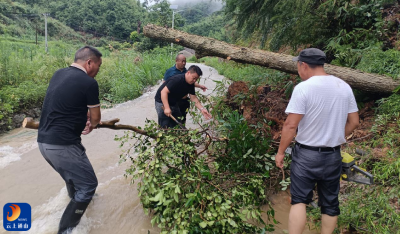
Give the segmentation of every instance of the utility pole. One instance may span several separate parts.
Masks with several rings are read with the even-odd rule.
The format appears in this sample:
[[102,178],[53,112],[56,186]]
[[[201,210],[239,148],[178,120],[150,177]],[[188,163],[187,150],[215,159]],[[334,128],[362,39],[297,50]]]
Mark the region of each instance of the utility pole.
[[45,13],[43,14],[45,18],[45,52],[48,53],[48,49],[47,36],[47,16],[51,15],[49,13]]
[[36,45],[38,45],[38,37],[37,39],[38,34],[37,23],[35,24],[36,38]]
[[[172,29],[174,29],[174,19],[175,13],[180,12],[183,10],[178,11],[174,11],[178,9],[178,5],[170,5],[170,9],[171,9],[173,14],[172,15]],[[172,57],[173,44],[171,41],[171,55]]]
[[[174,18],[175,12],[173,9],[172,20],[172,29],[174,29]],[[173,45],[172,41],[171,44],[171,54],[172,56]]]
[[[172,9],[172,14],[173,12],[172,17],[172,29],[174,29],[174,19],[175,11],[178,7],[178,5],[170,5],[170,9]],[[171,58],[173,55],[172,53],[173,49],[173,44],[171,41]]]

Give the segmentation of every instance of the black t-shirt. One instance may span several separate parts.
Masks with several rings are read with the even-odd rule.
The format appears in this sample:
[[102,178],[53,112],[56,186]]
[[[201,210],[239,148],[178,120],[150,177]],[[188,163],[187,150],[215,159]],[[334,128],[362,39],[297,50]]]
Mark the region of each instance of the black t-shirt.
[[57,145],[67,145],[81,143],[80,135],[85,127],[87,119],[88,106],[99,105],[99,90],[97,81],[93,78],[89,76],[83,71],[74,67],[69,67],[56,71],[51,80],[46,94],[42,109],[38,134],[38,142]]
[[188,94],[196,95],[195,94],[195,86],[193,83],[192,85],[187,83],[185,79],[185,74],[181,74],[171,77],[161,85],[157,92],[155,97],[155,101],[162,103],[161,97],[161,93],[162,89],[166,86],[169,90],[170,92],[168,95],[168,99],[169,105],[175,105],[177,101],[181,99]]

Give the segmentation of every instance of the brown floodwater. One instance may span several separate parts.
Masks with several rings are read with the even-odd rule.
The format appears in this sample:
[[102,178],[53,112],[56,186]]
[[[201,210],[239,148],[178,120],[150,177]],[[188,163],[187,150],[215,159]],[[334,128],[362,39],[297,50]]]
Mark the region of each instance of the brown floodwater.
[[[7,203],[29,203],[32,208],[32,228],[27,232],[20,233],[45,234],[52,234],[56,233],[61,216],[69,200],[64,182],[60,177],[43,158],[38,149],[36,141],[37,131],[29,129],[16,129],[0,137],[0,183],[1,187],[0,194],[1,208]],[[94,197],[79,225],[74,230],[71,234],[127,234],[138,234],[159,233],[160,229],[152,226],[150,222],[151,218],[144,213],[138,197],[136,185],[131,183],[130,177],[124,178],[125,169],[129,167],[129,162],[118,164],[122,150],[119,146],[119,142],[114,141],[115,135],[122,136],[124,131],[116,131],[109,129],[98,129],[87,135],[82,137],[83,143],[87,150],[87,154],[92,164],[98,178],[99,184]],[[154,96],[158,86],[155,86],[139,98],[119,105],[111,109],[102,110],[102,120],[120,118],[120,123],[143,127],[146,119],[157,120],[154,104]],[[290,207],[288,194],[284,191],[271,198],[277,219],[280,223],[274,233],[287,233],[287,220]],[[211,80],[220,80],[224,79],[214,69],[200,64],[204,74],[201,83],[206,85],[209,89],[206,94],[210,94],[216,84]],[[3,212],[0,212],[0,233],[9,233],[3,229]],[[190,124],[190,119],[187,124],[191,128],[195,128],[195,124]],[[307,231],[303,233],[317,233]]]

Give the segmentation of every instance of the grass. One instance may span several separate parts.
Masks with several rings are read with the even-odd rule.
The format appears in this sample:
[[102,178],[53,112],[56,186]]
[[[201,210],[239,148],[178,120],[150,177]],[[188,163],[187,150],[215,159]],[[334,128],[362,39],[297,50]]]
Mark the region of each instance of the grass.
[[[46,91],[49,82],[54,72],[59,69],[69,66],[73,61],[74,54],[77,49],[84,45],[75,45],[62,42],[49,42],[49,53],[44,53],[44,46],[37,46],[29,41],[17,40],[9,41],[0,37],[0,49],[2,52],[0,55],[0,129],[10,129],[12,118],[15,114],[20,112],[24,109],[40,107]],[[111,52],[105,48],[99,48],[103,55],[103,64],[96,78],[99,84],[100,92],[100,99],[107,102],[117,103],[133,99],[141,95],[145,87],[156,84],[158,80],[161,80],[166,69],[173,65],[174,61],[167,49],[156,49],[152,51],[141,54],[132,50],[115,51]]]
[[144,88],[147,86],[153,85],[163,78],[165,71],[174,64],[174,61],[166,49],[157,49],[150,52],[142,53],[142,54],[131,51],[118,51],[103,59],[103,64],[100,72],[96,78],[99,83],[100,89],[100,96],[104,97],[111,102],[121,102],[133,99],[141,95]]
[[290,77],[288,74],[263,67],[254,65],[244,64],[237,63],[232,61],[222,60],[218,58],[212,57],[208,57],[197,60],[194,56],[188,61],[197,62],[204,62],[205,64],[214,68],[222,75],[234,81],[244,81],[251,85],[256,85],[256,86],[268,84],[271,85],[281,85],[285,83]]

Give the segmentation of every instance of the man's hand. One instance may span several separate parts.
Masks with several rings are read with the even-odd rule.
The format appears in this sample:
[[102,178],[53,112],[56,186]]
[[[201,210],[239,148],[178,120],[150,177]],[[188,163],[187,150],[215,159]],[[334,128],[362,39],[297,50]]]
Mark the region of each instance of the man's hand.
[[171,117],[169,116],[173,113],[172,112],[170,108],[164,108],[164,114],[169,117]]
[[88,111],[87,116],[87,120],[86,125],[83,131],[82,130],[82,135],[86,135],[90,133],[93,129],[92,125],[91,127],[90,117],[90,113]]
[[[90,133],[93,129],[94,129],[98,126],[92,126],[90,119],[90,115],[89,112],[88,112],[86,125],[83,131],[82,130],[82,135],[86,135]],[[102,123],[100,120],[99,125],[103,124]]]
[[195,87],[202,89],[204,93],[207,89],[207,87],[196,82],[195,85]]
[[93,128],[90,123],[90,121],[87,121],[86,125],[83,131],[82,130],[82,135],[86,135],[90,133],[93,129]]
[[200,85],[199,83],[199,88],[202,89],[202,90],[204,93],[207,89],[207,87],[203,85]]
[[275,157],[276,166],[280,168],[283,168],[284,156],[285,156],[284,153],[280,153],[278,152]]
[[212,115],[206,110],[208,109],[203,108],[202,107],[201,112],[207,121],[208,120],[212,118]]

